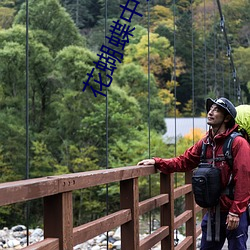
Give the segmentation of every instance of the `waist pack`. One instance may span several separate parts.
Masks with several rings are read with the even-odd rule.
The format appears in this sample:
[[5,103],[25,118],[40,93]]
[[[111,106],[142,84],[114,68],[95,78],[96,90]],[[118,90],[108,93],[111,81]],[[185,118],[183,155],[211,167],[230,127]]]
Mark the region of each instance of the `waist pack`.
[[217,168],[212,166],[212,164],[208,163],[200,163],[197,170],[195,170],[192,177],[192,181],[193,191],[196,203],[200,206],[204,208],[214,207],[215,206],[219,203],[219,199],[221,194],[221,184],[220,186],[221,178],[221,170]]

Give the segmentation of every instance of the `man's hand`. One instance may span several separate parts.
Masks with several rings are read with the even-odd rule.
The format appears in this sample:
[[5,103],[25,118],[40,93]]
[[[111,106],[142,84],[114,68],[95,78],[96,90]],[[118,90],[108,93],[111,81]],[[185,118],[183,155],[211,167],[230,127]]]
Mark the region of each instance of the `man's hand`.
[[239,220],[240,220],[239,216],[235,215],[237,216],[231,215],[230,212],[227,216],[226,225],[227,223],[227,229],[230,230],[236,229],[239,225]]
[[144,160],[143,160],[137,163],[137,165],[155,165],[155,160],[153,159],[146,159]]

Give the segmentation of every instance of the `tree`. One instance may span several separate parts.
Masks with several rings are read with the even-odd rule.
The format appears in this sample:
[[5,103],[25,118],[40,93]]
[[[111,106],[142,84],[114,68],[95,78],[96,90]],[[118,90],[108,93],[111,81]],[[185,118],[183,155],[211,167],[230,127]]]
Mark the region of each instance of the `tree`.
[[0,30],[1,28],[6,29],[7,29],[12,26],[11,25],[13,21],[14,17],[14,12],[16,11],[12,8],[6,7],[5,8],[3,3],[0,4]]
[[[148,63],[150,63],[150,68],[151,72],[155,75],[158,88],[164,88],[165,82],[168,80],[172,80],[172,76],[174,67],[173,54],[173,48],[170,44],[169,40],[164,37],[160,37],[157,33],[151,33],[149,37],[150,41],[150,62],[148,62],[148,36],[146,35],[142,36],[138,44],[129,44],[125,49],[125,54],[124,63],[128,63],[133,62],[142,66],[146,73],[148,68]],[[178,62],[176,69],[176,74],[178,77],[182,71],[183,73],[183,64],[181,60],[177,58]]]
[[[158,33],[156,30],[160,27],[164,27],[173,31],[174,27],[173,18],[173,13],[170,8],[166,7],[162,5],[156,5],[151,8],[150,18],[151,26],[150,26],[153,32]],[[161,35],[160,33],[159,35]]]
[[101,8],[102,6],[100,2],[96,0],[95,1],[87,0],[83,1],[79,0],[60,0],[61,4],[65,7],[70,14],[76,25],[79,29],[87,29],[91,28],[97,24],[101,17]]
[[[1,111],[0,116],[1,116],[0,123],[0,138],[1,142],[4,142],[2,150],[5,158],[5,163],[16,173],[13,175],[6,176],[7,180],[22,179],[25,175],[25,146],[24,148],[25,142],[24,103],[25,99],[23,97],[25,94],[23,86],[24,80],[24,62],[25,60],[24,47],[16,42],[2,42],[0,49],[0,76],[1,90],[0,107]],[[6,31],[0,31],[0,38],[3,33]]]
[[[38,2],[34,0],[30,0],[29,3],[29,18],[30,22],[29,26],[30,30],[36,31],[35,33],[36,39],[54,52],[60,50],[66,46],[73,45],[84,45],[84,40],[71,18],[64,8],[59,4],[58,0],[42,0]],[[24,3],[15,18],[14,25],[19,24],[26,25],[26,14],[25,3]]]
[[121,66],[119,70],[115,76],[116,81],[119,85],[121,87],[127,91],[129,95],[134,96],[140,105],[141,112],[143,117],[143,122],[146,123],[148,122],[148,98],[150,97],[150,103],[151,126],[158,131],[163,131],[164,127],[165,128],[163,120],[164,118],[164,107],[162,102],[158,95],[158,90],[156,86],[156,82],[154,77],[151,73],[150,78],[150,96],[148,92],[148,75],[145,74],[141,66],[133,63],[128,63]]
[[248,59],[250,55],[250,48],[246,48],[240,47],[236,49],[234,54],[235,56],[235,62],[237,70],[238,70],[237,73],[240,77],[238,80],[237,84],[239,84],[240,82],[242,89],[243,89],[246,96],[244,99],[248,99],[244,101],[246,101],[247,104],[250,100],[249,96],[250,90],[249,86],[250,80],[249,82],[250,77],[249,70],[249,59]]

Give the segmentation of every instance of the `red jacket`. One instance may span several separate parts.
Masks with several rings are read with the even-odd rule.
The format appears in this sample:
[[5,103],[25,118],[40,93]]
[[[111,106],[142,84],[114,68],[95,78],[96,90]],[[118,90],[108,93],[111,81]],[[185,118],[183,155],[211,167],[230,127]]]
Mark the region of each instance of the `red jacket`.
[[[230,200],[227,196],[223,194],[220,199],[221,211],[226,212],[230,211],[231,212],[240,215],[246,210],[248,202],[250,201],[250,144],[245,139],[238,135],[234,140],[232,145],[233,165],[233,178],[235,186],[234,187],[234,200]],[[213,159],[213,144],[214,146],[215,157],[223,157],[223,146],[225,139],[229,134],[238,129],[238,125],[235,125],[232,129],[228,129],[225,133],[216,135],[213,140],[209,135],[210,131],[208,132],[204,138],[188,149],[183,154],[178,157],[169,159],[155,158],[154,159],[156,163],[155,165],[162,173],[184,172],[189,171],[197,167],[200,162],[200,157],[202,149],[202,145],[203,141],[210,144],[207,147],[206,159]],[[223,189],[227,186],[230,177],[231,171],[226,161],[215,162],[215,166],[221,169],[221,183]]]

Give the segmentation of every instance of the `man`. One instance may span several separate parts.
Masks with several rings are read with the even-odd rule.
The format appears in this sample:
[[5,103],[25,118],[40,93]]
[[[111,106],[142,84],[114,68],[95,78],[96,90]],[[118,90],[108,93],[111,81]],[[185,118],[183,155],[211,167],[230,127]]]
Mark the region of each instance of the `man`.
[[208,213],[206,213],[202,221],[202,231],[201,250],[217,250],[222,249],[226,238],[228,239],[228,250],[242,250],[247,249],[246,243],[248,236],[248,226],[247,207],[250,200],[250,147],[248,142],[240,136],[235,137],[232,145],[233,165],[233,169],[231,174],[230,167],[225,160],[216,161],[212,159],[223,158],[223,146],[226,139],[231,133],[238,130],[238,126],[235,122],[236,114],[236,110],[234,106],[228,99],[222,97],[216,100],[207,99],[206,103],[207,115],[207,124],[211,126],[204,138],[188,149],[184,153],[178,157],[169,159],[154,158],[140,161],[137,165],[155,165],[157,169],[166,174],[177,172],[182,172],[189,171],[197,167],[200,162],[200,158],[202,150],[202,144],[207,143],[206,157],[207,161],[211,161],[216,167],[221,169],[221,185],[225,191],[230,179],[231,175],[234,187],[233,198],[229,198],[226,192],[221,195],[220,200],[220,234],[219,241],[215,241],[215,229],[214,212],[210,212],[212,220],[212,241],[207,241],[207,225]]

